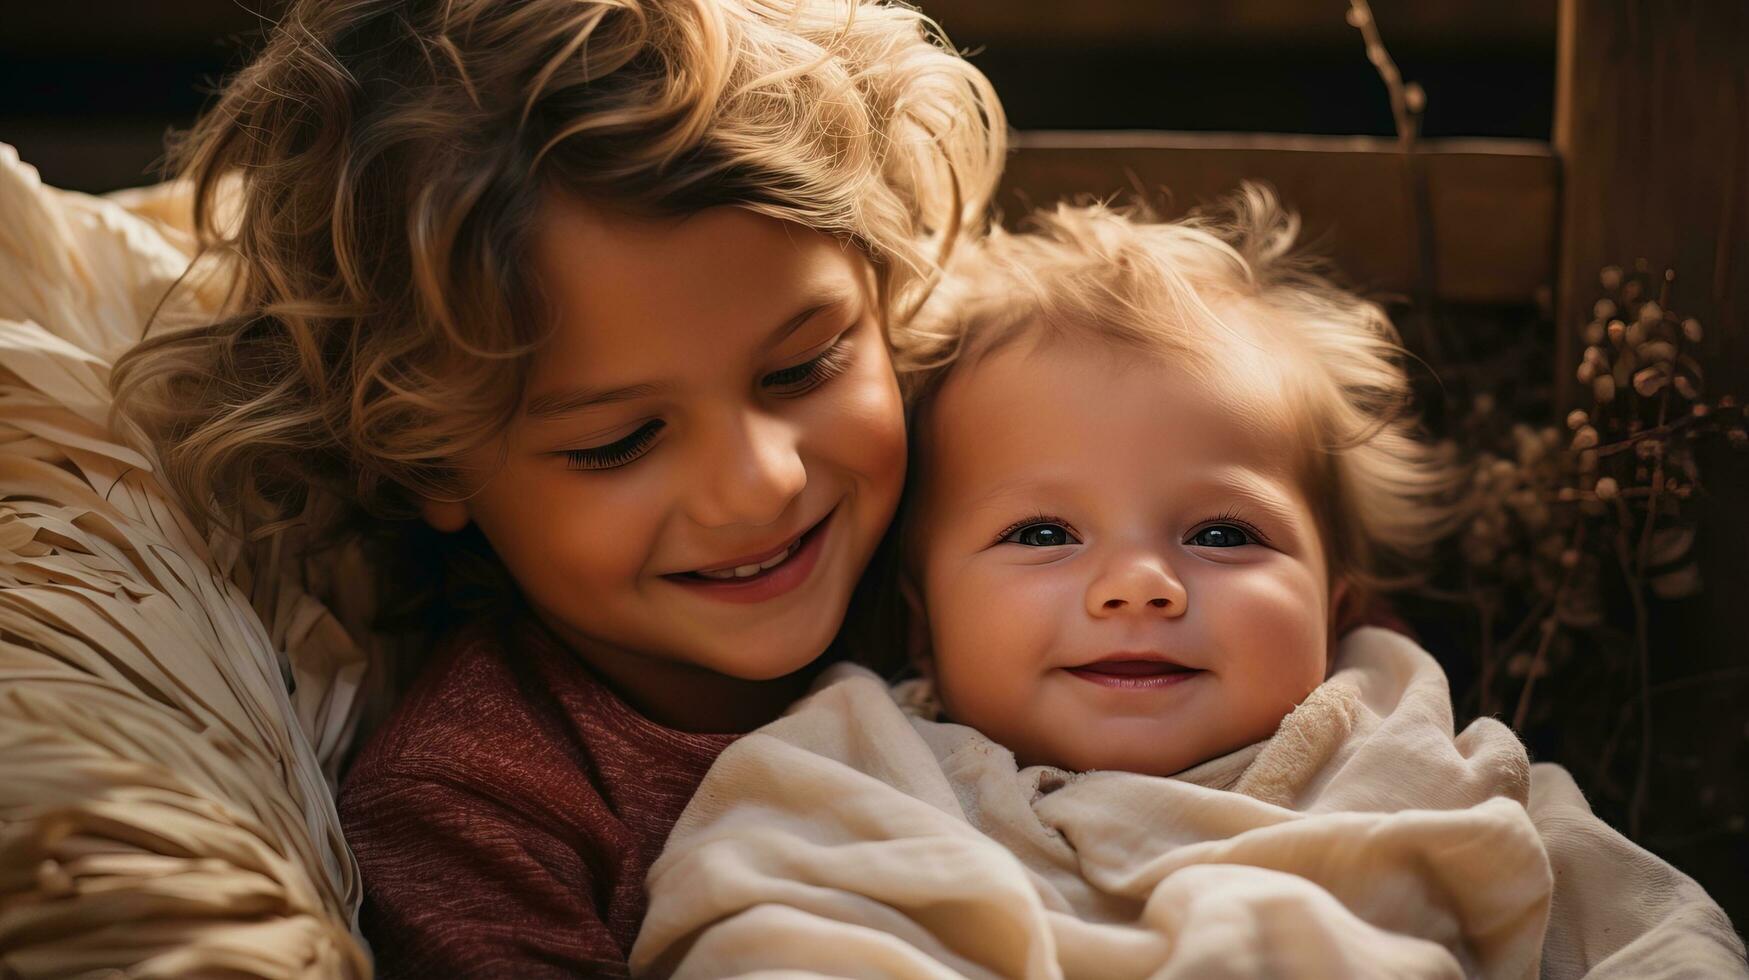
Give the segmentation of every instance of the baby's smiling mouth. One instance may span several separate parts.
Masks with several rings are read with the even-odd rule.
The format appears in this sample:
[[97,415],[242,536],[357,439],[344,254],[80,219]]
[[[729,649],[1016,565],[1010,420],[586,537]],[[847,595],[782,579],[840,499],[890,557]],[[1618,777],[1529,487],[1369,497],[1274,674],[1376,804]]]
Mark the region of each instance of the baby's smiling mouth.
[[1132,654],[1120,653],[1090,663],[1063,668],[1069,673],[1084,680],[1110,688],[1149,689],[1171,686],[1202,674],[1203,670],[1187,667],[1154,654]]

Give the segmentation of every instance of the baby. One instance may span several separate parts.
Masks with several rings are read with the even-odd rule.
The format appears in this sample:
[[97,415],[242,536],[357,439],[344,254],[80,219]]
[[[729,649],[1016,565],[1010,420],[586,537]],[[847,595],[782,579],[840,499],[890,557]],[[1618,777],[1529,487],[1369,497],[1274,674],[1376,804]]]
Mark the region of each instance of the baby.
[[1231,223],[1136,224],[1106,210],[1065,210],[1041,220],[1041,234],[997,240],[937,297],[945,311],[909,351],[916,471],[904,526],[904,587],[920,625],[913,651],[950,719],[977,728],[1030,764],[1168,775],[1263,739],[1327,676],[1335,623],[1451,528],[1453,467],[1413,435],[1393,331],[1379,308],[1331,287],[1285,251],[1295,230],[1254,190]]
[[1396,335],[1379,307],[1333,286],[1291,249],[1297,226],[1265,190],[1249,186],[1222,210],[1173,224],[1138,220],[1103,207],[1067,208],[1035,218],[1035,233],[994,236],[942,283],[899,351],[912,417],[913,465],[900,524],[896,586],[908,611],[910,656],[924,677],[890,691],[864,668],[838,667],[789,716],[730,748],[707,778],[650,875],[652,906],[632,958],[637,970],[713,976],[765,968],[882,976],[1554,976],[1742,973],[1742,944],[1704,890],[1599,822],[1562,769],[1531,765],[1511,731],[1487,718],[1454,735],[1447,682],[1434,660],[1395,632],[1338,629],[1380,589],[1405,581],[1455,519],[1456,466],[1416,435]]

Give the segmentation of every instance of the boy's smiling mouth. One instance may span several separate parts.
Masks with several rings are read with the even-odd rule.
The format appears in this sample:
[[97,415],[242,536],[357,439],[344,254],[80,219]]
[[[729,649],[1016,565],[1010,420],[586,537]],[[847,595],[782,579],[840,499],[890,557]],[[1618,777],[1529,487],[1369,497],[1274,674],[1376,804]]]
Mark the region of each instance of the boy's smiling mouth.
[[718,581],[724,581],[751,577],[761,572],[773,568],[789,559],[800,546],[802,536],[798,536],[786,545],[774,552],[762,557],[757,556],[735,561],[715,569],[700,569],[688,574]]
[[711,597],[736,602],[757,602],[789,592],[808,578],[823,548],[823,541],[836,508],[792,540],[775,548],[741,557],[712,567],[665,575],[665,579]]

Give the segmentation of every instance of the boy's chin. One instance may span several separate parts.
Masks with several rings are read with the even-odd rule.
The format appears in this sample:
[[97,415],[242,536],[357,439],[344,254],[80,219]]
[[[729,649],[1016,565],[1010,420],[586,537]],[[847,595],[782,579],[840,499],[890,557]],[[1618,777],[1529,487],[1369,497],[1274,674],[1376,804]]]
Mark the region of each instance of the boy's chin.
[[727,669],[713,668],[719,673],[737,680],[753,683],[769,682],[784,679],[805,670],[819,660],[820,654],[752,664],[735,663],[728,665]]
[[720,642],[712,643],[713,649],[700,651],[689,659],[696,665],[735,679],[750,682],[773,681],[792,675],[811,666],[826,653],[833,638],[832,631],[806,631],[808,635],[751,635],[737,640],[732,647],[723,647]]

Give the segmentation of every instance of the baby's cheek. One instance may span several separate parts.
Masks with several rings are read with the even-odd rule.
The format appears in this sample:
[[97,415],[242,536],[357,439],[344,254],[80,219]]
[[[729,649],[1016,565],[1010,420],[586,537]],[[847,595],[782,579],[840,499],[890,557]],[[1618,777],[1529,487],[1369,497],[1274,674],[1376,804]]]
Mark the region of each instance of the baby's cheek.
[[1250,719],[1250,726],[1272,730],[1276,721],[1322,682],[1325,672],[1327,628],[1324,594],[1310,575],[1293,568],[1235,576],[1223,591],[1203,598],[1217,608],[1211,610],[1223,659],[1227,660],[1227,680],[1240,686],[1237,693],[1247,703],[1242,715]]
[[979,728],[995,737],[1027,715],[1028,685],[1038,672],[1030,664],[1038,659],[1038,637],[1023,608],[1014,608],[998,583],[971,573],[954,577],[951,587],[937,590],[930,598],[930,618],[938,691],[954,721]]
[[1243,633],[1249,640],[1266,639],[1296,647],[1304,646],[1307,639],[1321,637],[1326,631],[1326,599],[1323,588],[1310,574],[1296,566],[1273,569],[1266,566],[1230,577],[1206,594],[1192,598],[1219,606],[1218,622],[1223,630]]

